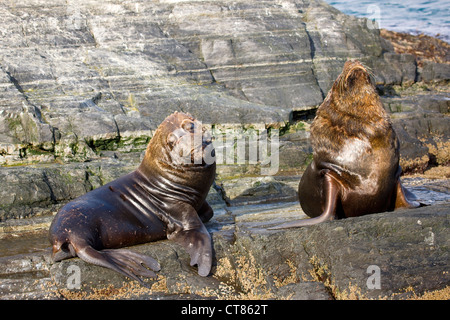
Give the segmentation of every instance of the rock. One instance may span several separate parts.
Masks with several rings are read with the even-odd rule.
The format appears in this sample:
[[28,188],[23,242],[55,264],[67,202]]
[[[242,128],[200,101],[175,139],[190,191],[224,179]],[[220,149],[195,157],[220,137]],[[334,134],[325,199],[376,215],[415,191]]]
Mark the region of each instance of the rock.
[[449,79],[450,75],[450,66],[449,64],[429,62],[427,61],[428,62],[424,62],[422,69],[420,73],[420,79],[426,82],[441,81],[445,81]]
[[[7,145],[0,150],[0,163],[8,165],[56,161],[85,161],[94,159],[99,146],[115,149],[131,135],[142,141],[151,137],[151,132],[170,113],[176,110],[189,111],[204,122],[212,125],[225,123],[277,125],[287,123],[295,111],[315,108],[320,104],[348,57],[360,59],[372,68],[377,82],[384,85],[409,84],[417,80],[416,57],[406,52],[392,52],[399,46],[388,46],[380,36],[380,32],[365,20],[345,15],[325,3],[316,1],[284,1],[280,3],[255,3],[219,1],[212,3],[194,1],[160,2],[134,2],[112,5],[88,1],[68,2],[58,1],[49,6],[46,0],[25,2],[21,7],[6,5],[1,9],[4,20],[4,39],[1,50],[0,79],[2,90],[0,121],[0,140]],[[424,63],[421,73],[423,79],[448,79],[444,66]]]
[[[445,275],[446,261],[448,254],[446,247],[449,239],[445,234],[448,230],[448,205],[436,209],[435,213],[430,216],[428,210],[417,210],[413,212],[404,211],[395,213],[395,218],[386,214],[378,215],[359,221],[354,221],[351,228],[347,228],[345,224],[326,231],[318,226],[318,230],[312,233],[304,243],[311,257],[317,257],[316,268],[324,268],[324,277],[329,281],[331,289],[337,294],[348,295],[355,292],[357,296],[370,298],[393,297],[398,294],[397,299],[408,294],[400,289],[406,290],[411,286],[416,293],[442,288],[448,285],[450,278]],[[369,266],[376,266],[380,271],[381,288],[370,288],[367,284],[370,276]],[[333,255],[329,254],[332,249]]]
[[[291,220],[306,218],[297,201],[291,202],[260,203],[228,206],[222,201],[211,201],[216,215],[206,225],[212,235],[215,252],[215,261],[211,276],[199,277],[195,267],[189,266],[189,257],[182,247],[167,240],[135,246],[130,249],[152,256],[158,260],[162,267],[156,280],[146,279],[149,288],[145,288],[113,271],[89,264],[77,258],[65,260],[54,264],[49,261],[49,244],[43,242],[40,248],[37,247],[41,237],[46,240],[46,234],[39,231],[50,223],[49,217],[43,217],[5,222],[0,224],[0,231],[4,236],[1,244],[14,247],[13,251],[1,250],[6,256],[0,258],[0,273],[2,280],[0,294],[1,298],[62,299],[222,299],[363,299],[372,298],[403,299],[421,296],[424,292],[440,290],[448,286],[449,279],[445,269],[448,261],[449,188],[447,180],[428,180],[421,178],[406,178],[403,182],[423,202],[431,204],[422,208],[383,213],[333,221],[305,228],[271,231],[266,228]],[[372,287],[377,283],[373,278],[374,270],[380,270],[380,289]]]
[[413,84],[417,79],[417,71],[416,60],[414,56],[410,54],[399,54],[391,52],[387,52],[383,54],[384,60],[376,60],[375,64],[373,67],[375,71],[375,80],[377,84],[398,84],[396,85],[405,84],[403,85]]
[[394,87],[394,93],[389,95],[384,95],[381,99],[385,108],[390,114],[393,124],[400,141],[400,164],[405,172],[421,172],[436,164],[435,160],[439,149],[443,150],[440,156],[440,163],[447,163],[447,156],[443,155],[450,146],[448,140],[450,137],[450,133],[448,129],[450,101],[447,93],[440,90],[440,86],[435,87],[424,85],[416,85],[409,87]]
[[55,299],[58,295],[48,292],[51,290],[57,290],[49,273],[50,257],[48,253],[41,254],[35,253],[29,254],[23,254],[5,258],[0,256],[0,273],[2,276],[2,280],[0,283],[0,293],[3,299],[17,300],[24,299]]
[[[93,189],[126,173],[128,168],[121,165],[108,164],[81,164],[30,166],[26,167],[0,168],[0,175],[7,185],[0,193],[0,220],[11,218],[22,218],[35,215],[41,215],[50,214],[55,211],[63,204]],[[109,169],[104,170],[105,166]]]
[[[108,158],[97,162],[61,164],[7,168],[0,167],[0,178],[7,184],[0,192],[0,222],[8,219],[47,215],[55,213],[62,205],[88,192],[135,170],[140,162],[135,158],[133,162],[115,161]],[[216,195],[216,191],[212,188],[210,202],[214,205],[224,200]]]
[[380,29],[380,34],[387,42],[384,50],[402,54],[406,53],[414,55],[417,59],[417,63],[419,67],[422,67],[424,63],[448,64],[450,60],[449,49],[450,51],[450,44],[440,39],[422,34],[416,35],[405,33],[396,32],[384,29]]
[[[396,121],[394,124],[394,129],[399,139],[400,143],[400,152],[401,160],[400,165],[402,168],[403,172],[419,172],[423,173],[428,167],[430,162],[429,148],[424,145],[419,139],[415,138],[415,134],[411,136],[411,134],[407,132],[411,130],[411,121]],[[417,127],[421,128],[420,124],[416,124]]]
[[[405,299],[421,296],[424,292],[440,290],[449,285],[450,279],[446,271],[448,261],[449,193],[442,200],[430,206],[414,209],[370,215],[328,222],[304,228],[271,231],[266,228],[288,220],[305,218],[298,203],[228,207],[226,211],[217,210],[213,219],[206,224],[212,234],[216,259],[211,276],[199,277],[195,267],[189,266],[189,257],[182,247],[167,240],[132,247],[131,249],[151,256],[159,261],[162,268],[156,280],[146,279],[147,289],[111,270],[89,264],[77,258],[66,260],[53,264],[48,260],[49,250],[0,258],[0,273],[3,280],[0,290],[2,298],[22,297],[56,299],[133,299],[152,298],[237,299]],[[21,280],[13,280],[16,272],[22,272]],[[25,282],[35,280],[33,286],[21,287]],[[375,273],[379,278],[379,283],[374,277]]]
[[257,203],[264,203],[294,201],[298,198],[297,192],[300,176],[276,177],[268,176],[266,177],[249,177],[233,179],[229,179],[221,181],[221,186],[226,192],[225,196],[228,204],[239,205]]
[[[6,4],[0,8],[3,19],[0,44],[0,180],[4,182],[0,191],[0,245],[5,256],[0,259],[0,296],[7,298],[200,298],[204,299],[227,298],[328,299],[333,298],[405,298],[425,291],[445,288],[449,281],[444,269],[448,203],[448,187],[441,180],[413,186],[430,206],[409,211],[356,218],[285,232],[267,232],[267,226],[298,218],[302,213],[296,199],[298,181],[311,156],[309,126],[320,104],[348,58],[359,59],[371,68],[385,108],[390,114],[401,143],[401,165],[406,173],[436,171],[435,178],[448,177],[449,151],[449,99],[448,46],[432,38],[395,35],[374,28],[367,20],[345,15],[321,1],[248,2],[244,1],[129,1],[124,3],[73,1],[26,0],[19,6]],[[45,230],[57,209],[72,199],[136,169],[146,147],[159,123],[173,111],[190,112],[214,132],[216,140],[224,136],[248,137],[250,132],[268,132],[270,142],[279,138],[277,153],[278,174],[263,174],[263,161],[238,163],[235,153],[230,162],[218,164],[216,181],[208,196],[216,214],[208,227],[213,236],[217,263],[210,278],[200,278],[189,264],[187,255],[179,246],[165,241],[140,246],[135,249],[156,257],[163,266],[158,280],[149,280],[150,289],[143,289],[114,272],[73,259],[50,266],[48,259]],[[68,267],[79,267],[83,277],[83,290],[67,289]],[[377,265],[381,272],[381,289],[369,290],[367,267]],[[245,150],[267,141],[260,136],[260,140],[245,140]],[[221,144],[217,150],[237,149],[234,141]]]
[[[345,15],[327,4],[314,1],[285,1],[281,3],[211,2],[184,1],[170,3],[140,2],[113,5],[83,1],[75,3],[58,1],[49,6],[45,0],[28,2],[20,8],[6,5],[1,10],[5,21],[3,33],[11,40],[3,41],[0,79],[2,93],[0,117],[0,164],[4,166],[20,166],[41,163],[95,162],[108,157],[130,169],[136,164],[137,154],[143,151],[157,126],[170,112],[177,110],[189,111],[211,127],[229,126],[228,132],[239,134],[251,126],[266,129],[276,128],[286,131],[280,138],[278,173],[299,175],[310,161],[312,152],[308,139],[308,127],[316,107],[320,104],[348,57],[360,59],[372,67],[376,80],[385,89],[383,102],[391,114],[401,140],[402,165],[406,171],[422,171],[433,165],[448,163],[448,157],[442,150],[448,150],[448,86],[412,92],[394,85],[410,86],[420,72],[411,51],[400,51],[395,38],[370,27],[366,20]],[[40,210],[31,210],[19,201],[14,202],[15,209],[10,209],[15,194],[31,192],[23,182],[5,185],[1,219],[34,215]],[[49,188],[39,180],[44,175],[31,169],[36,192],[25,201],[47,207],[47,212],[54,210],[54,204],[72,199],[68,192],[53,199]],[[428,63],[432,53],[420,58],[420,68],[429,79],[445,80],[446,46],[435,42],[441,59]],[[219,179],[260,174],[260,166],[234,164],[218,167]],[[18,174],[27,168],[2,169],[21,180],[26,176]],[[435,40],[422,37],[407,37],[409,44],[428,42]],[[101,185],[101,178],[96,178],[91,187]],[[396,96],[386,94],[390,89]]]

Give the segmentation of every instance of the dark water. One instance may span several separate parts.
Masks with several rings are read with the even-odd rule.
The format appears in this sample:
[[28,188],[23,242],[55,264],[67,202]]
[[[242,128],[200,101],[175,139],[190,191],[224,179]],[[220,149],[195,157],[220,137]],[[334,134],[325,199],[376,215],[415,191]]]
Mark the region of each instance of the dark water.
[[337,1],[327,0],[325,1],[344,13],[376,20],[380,28],[386,29],[399,32],[405,32],[415,34],[423,33],[431,36],[435,36],[450,43],[450,0],[435,0],[430,1],[416,0],[402,1],[398,0],[388,1],[376,1],[372,0],[366,1],[358,1],[354,0],[342,1],[344,0]]
[[18,254],[22,254],[39,252],[47,250],[50,250],[50,244],[48,238],[48,231],[42,231],[42,232],[22,234],[12,234],[7,236],[0,240],[0,257],[17,255]]

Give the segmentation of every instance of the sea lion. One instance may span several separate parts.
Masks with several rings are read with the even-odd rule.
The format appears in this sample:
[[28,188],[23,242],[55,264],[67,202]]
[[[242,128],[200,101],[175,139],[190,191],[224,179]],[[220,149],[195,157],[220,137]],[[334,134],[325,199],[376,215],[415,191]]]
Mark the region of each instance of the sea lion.
[[[181,244],[191,257],[191,265],[198,264],[198,274],[205,277],[209,274],[212,263],[212,245],[210,236],[203,223],[209,220],[213,215],[213,211],[205,200],[214,179],[216,167],[213,148],[210,135],[198,121],[188,114],[175,112],[164,120],[157,129],[148,146],[143,161],[135,171],[86,194],[74,200],[61,208],[53,220],[49,230],[49,238],[52,245],[52,259],[56,261],[77,256],[87,262],[112,269],[124,275],[144,283],[140,277],[156,277],[154,272],[144,267],[144,265],[155,271],[159,271],[160,267],[157,261],[150,257],[120,248],[167,238]],[[208,151],[213,160],[205,162],[203,155]]]
[[414,196],[403,188],[399,179],[401,172],[399,164],[399,142],[387,113],[384,109],[366,68],[358,61],[346,61],[342,72],[337,78],[327,96],[318,109],[310,131],[313,154],[313,161],[306,169],[299,184],[298,191],[299,200],[303,210],[310,218],[283,224],[272,229],[279,229],[317,224],[323,221],[389,211],[402,207],[414,208],[421,204],[408,198]]

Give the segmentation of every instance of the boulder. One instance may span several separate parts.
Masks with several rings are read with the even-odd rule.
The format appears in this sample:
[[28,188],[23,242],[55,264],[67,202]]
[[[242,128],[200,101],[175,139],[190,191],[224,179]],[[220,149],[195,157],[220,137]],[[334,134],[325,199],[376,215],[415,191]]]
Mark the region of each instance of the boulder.
[[[372,68],[377,83],[382,85],[409,84],[417,80],[417,64],[412,54],[394,52],[380,36],[380,31],[363,19],[347,16],[321,1],[287,1],[270,3],[177,1],[173,2],[135,2],[116,4],[83,1],[25,1],[23,6],[6,5],[2,7],[4,39],[1,46],[0,81],[2,89],[0,129],[0,163],[7,165],[59,160],[66,161],[83,161],[92,159],[97,144],[114,147],[131,134],[141,140],[150,138],[152,130],[170,113],[177,110],[190,112],[204,122],[212,125],[221,123],[283,125],[291,119],[294,111],[315,108],[320,104],[348,57],[360,59]],[[440,66],[424,63],[421,78],[442,80],[449,79],[444,65]]]

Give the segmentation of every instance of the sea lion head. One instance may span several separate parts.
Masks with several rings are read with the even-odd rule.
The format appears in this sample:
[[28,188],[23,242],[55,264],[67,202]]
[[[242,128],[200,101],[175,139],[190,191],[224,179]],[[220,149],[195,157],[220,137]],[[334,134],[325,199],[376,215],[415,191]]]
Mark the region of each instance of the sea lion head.
[[340,95],[344,99],[353,99],[357,96],[361,96],[361,94],[372,94],[376,93],[374,87],[372,83],[370,74],[367,67],[366,68],[363,64],[356,60],[350,60],[345,63],[342,71],[335,83]]
[[340,117],[350,116],[361,121],[378,121],[379,118],[386,118],[386,113],[382,105],[372,80],[370,69],[357,60],[350,60],[345,63],[342,71],[334,83],[322,105],[326,108],[334,109],[336,114]]
[[375,137],[381,137],[389,135],[392,130],[391,122],[389,116],[383,107],[378,94],[372,82],[370,70],[357,60],[350,60],[345,63],[342,71],[335,81],[327,96],[317,111],[316,116],[311,126],[311,140],[315,154],[320,154],[329,158],[335,158],[343,145],[350,139],[356,138],[362,141],[368,141]]
[[150,142],[147,149],[145,161],[157,161],[164,166],[189,168],[187,167],[208,167],[215,164],[215,155],[211,135],[201,123],[189,114],[179,112],[175,112],[169,116],[161,123]]

